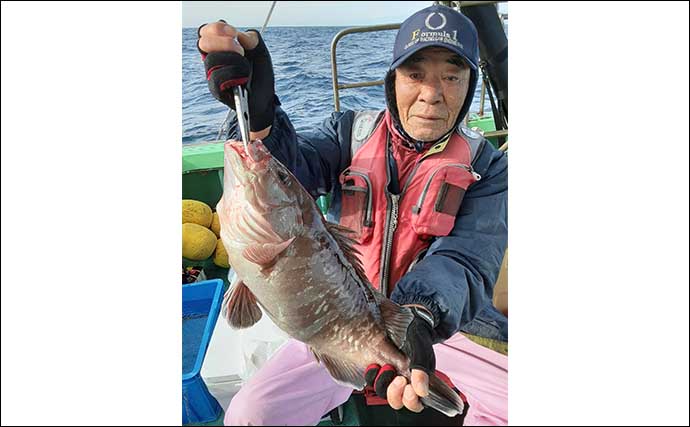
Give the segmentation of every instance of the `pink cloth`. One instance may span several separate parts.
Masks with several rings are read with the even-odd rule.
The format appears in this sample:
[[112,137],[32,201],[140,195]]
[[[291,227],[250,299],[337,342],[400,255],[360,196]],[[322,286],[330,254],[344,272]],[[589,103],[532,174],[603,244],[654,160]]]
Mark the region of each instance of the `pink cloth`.
[[[249,380],[233,398],[226,412],[225,425],[316,425],[323,415],[346,401],[353,390],[336,384],[323,366],[316,361],[306,345],[291,339]],[[457,387],[467,397],[470,409],[465,419],[465,425],[507,425],[508,402],[507,389],[508,378],[507,357],[474,343],[461,334],[457,334],[445,342],[434,346],[437,369],[445,373]]]

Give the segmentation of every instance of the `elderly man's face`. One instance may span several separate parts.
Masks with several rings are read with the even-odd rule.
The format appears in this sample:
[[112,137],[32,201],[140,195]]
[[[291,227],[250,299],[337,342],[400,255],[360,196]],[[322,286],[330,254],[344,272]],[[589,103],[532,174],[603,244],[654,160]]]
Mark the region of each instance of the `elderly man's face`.
[[401,123],[405,131],[416,140],[431,141],[439,138],[449,131],[454,124],[467,95],[470,76],[470,69],[461,59],[458,55],[446,49],[437,47],[429,47],[418,52],[406,61],[395,70],[395,89],[397,106]]

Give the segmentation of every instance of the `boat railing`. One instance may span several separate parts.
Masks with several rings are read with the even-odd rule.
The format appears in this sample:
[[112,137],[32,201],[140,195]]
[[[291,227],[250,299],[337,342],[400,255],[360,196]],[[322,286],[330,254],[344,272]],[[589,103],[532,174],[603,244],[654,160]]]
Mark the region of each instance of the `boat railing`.
[[331,44],[331,59],[332,77],[334,100],[334,105],[335,111],[340,111],[340,102],[339,91],[346,89],[383,85],[384,81],[380,80],[360,82],[356,83],[342,84],[339,83],[336,52],[338,42],[347,35],[359,33],[385,31],[390,30],[399,30],[401,23],[391,24],[355,27],[347,28],[337,33],[334,37]]

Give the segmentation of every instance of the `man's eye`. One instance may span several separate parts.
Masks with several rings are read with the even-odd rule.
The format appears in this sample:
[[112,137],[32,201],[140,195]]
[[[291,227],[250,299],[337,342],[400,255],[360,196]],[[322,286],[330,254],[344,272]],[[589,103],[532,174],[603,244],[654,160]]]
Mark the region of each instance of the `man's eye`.
[[410,73],[409,76],[411,79],[416,80],[420,80],[422,77],[421,73]]

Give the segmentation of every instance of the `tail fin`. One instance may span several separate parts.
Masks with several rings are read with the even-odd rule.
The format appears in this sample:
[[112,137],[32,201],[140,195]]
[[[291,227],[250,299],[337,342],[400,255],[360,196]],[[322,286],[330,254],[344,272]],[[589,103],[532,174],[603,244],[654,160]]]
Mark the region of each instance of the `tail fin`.
[[459,414],[462,414],[464,410],[464,403],[458,394],[447,384],[434,374],[429,376],[429,395],[420,399],[425,406],[435,409],[449,417],[453,417]]

